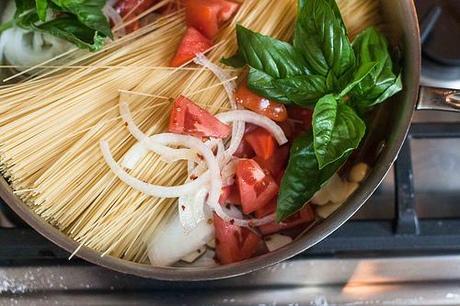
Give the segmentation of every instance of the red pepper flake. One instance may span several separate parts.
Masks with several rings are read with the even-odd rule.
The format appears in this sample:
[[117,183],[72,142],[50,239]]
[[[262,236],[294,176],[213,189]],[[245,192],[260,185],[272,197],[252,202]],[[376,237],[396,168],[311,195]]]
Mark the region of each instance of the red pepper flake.
[[200,160],[204,160],[204,159],[203,155],[202,155],[198,153],[197,152],[197,156]]
[[230,209],[231,207],[231,205],[230,204],[226,204],[225,208],[226,206],[226,209]]
[[196,180],[198,177],[196,175],[192,174],[190,177],[191,180]]
[[127,121],[126,123],[125,121],[124,124],[127,128],[128,124]]
[[229,221],[231,225],[233,225],[235,221],[236,220],[232,219]]
[[207,223],[211,225],[212,223],[213,225],[213,221],[210,217],[207,221]]
[[185,211],[186,207],[183,205],[181,205],[182,210]]

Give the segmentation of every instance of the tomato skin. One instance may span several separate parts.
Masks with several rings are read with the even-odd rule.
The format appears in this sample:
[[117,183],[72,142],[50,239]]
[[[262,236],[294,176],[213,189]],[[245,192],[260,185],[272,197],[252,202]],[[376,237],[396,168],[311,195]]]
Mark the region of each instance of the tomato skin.
[[255,216],[258,218],[262,218],[271,214],[275,212],[276,211],[277,199],[276,197],[264,206],[260,208],[255,211]]
[[257,163],[257,162],[251,159],[240,159],[237,166],[236,175],[243,213],[249,214],[264,206],[277,194],[279,189],[278,185],[269,173],[266,173]]
[[[312,205],[307,205],[307,206],[294,215],[290,217],[286,220],[281,223],[277,223],[275,222],[263,225],[259,227],[260,232],[264,235],[268,235],[284,230],[288,229],[307,223],[314,221],[315,217],[315,214],[311,206]],[[273,213],[276,209],[276,203],[275,203],[273,211],[265,210],[264,213],[268,214]],[[259,214],[258,218],[265,216],[263,215]],[[263,211],[258,212],[261,213]]]
[[267,160],[274,156],[277,145],[275,138],[266,130],[262,128],[258,127],[258,128],[246,134],[244,138],[251,146],[255,153],[257,157],[263,160]]
[[169,131],[174,133],[190,135],[198,137],[208,137],[225,138],[229,136],[231,132],[231,128],[227,125],[223,123],[211,114],[197,105],[187,98],[181,95],[175,102],[172,109],[169,125]]
[[261,238],[251,231],[246,228],[243,228],[226,222],[214,214],[213,218],[214,222],[216,241],[216,256],[218,261],[222,264],[228,264],[251,258],[256,252],[259,245],[262,241]]
[[232,184],[234,185],[224,187],[222,188],[221,195],[219,199],[219,203],[222,205],[226,204],[230,204],[234,205],[239,206],[241,205],[241,201],[239,192],[238,187],[236,184]]
[[234,15],[240,5],[232,1],[220,0],[186,0],[186,19],[187,25],[194,27],[209,39],[214,39],[218,32],[220,26]]
[[275,121],[280,122],[286,121],[288,117],[288,114],[285,106],[277,102],[269,100],[254,93],[248,88],[246,80],[244,80],[240,85],[235,94],[235,100],[246,108],[251,110],[257,113],[265,116]]
[[288,109],[288,114],[290,119],[293,119],[301,122],[303,126],[302,127],[306,130],[308,130],[312,128],[312,124],[313,110],[309,108],[306,108],[294,106],[289,106]]
[[273,154],[268,159],[264,159],[258,156],[254,157],[254,159],[263,169],[268,170],[275,179],[277,179],[281,177],[284,170],[286,168],[289,156],[289,149],[290,151],[289,145],[284,145],[275,149]]
[[[121,17],[124,17],[130,14],[128,21],[133,19],[154,5],[159,1],[157,0],[118,0],[114,6],[114,8]],[[141,27],[139,19],[130,23],[125,26],[126,33],[130,33],[137,30]]]
[[170,67],[178,67],[186,63],[194,58],[197,53],[205,52],[207,50],[212,46],[212,42],[207,38],[201,34],[198,30],[192,27],[188,27],[186,32],[183,37],[180,43],[176,53],[170,63]]

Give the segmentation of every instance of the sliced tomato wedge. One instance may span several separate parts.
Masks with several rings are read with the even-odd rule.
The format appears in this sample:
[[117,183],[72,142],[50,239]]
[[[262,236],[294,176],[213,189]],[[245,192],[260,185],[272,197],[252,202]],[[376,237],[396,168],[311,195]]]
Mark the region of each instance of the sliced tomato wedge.
[[253,158],[255,155],[255,153],[250,144],[243,138],[239,146],[234,154],[235,157],[242,158]]
[[170,65],[172,67],[178,67],[186,63],[194,58],[197,53],[205,52],[207,50],[212,46],[212,42],[207,38],[201,34],[198,30],[192,27],[188,27],[173,59],[171,60]]
[[[290,217],[282,223],[276,223],[276,222],[263,225],[259,227],[259,229],[263,235],[269,235],[277,232],[295,227],[304,224],[312,222],[315,218],[315,214],[311,206],[312,205],[307,205],[307,206],[294,215]],[[276,210],[276,201],[275,204],[271,204],[266,210],[259,210],[259,215],[255,214],[259,218],[263,217],[272,213]]]
[[287,164],[289,156],[289,145],[284,145],[275,149],[273,154],[267,159],[265,159],[257,155],[254,159],[263,169],[268,170],[275,179],[279,178],[282,174]]
[[229,136],[231,131],[230,127],[220,121],[214,116],[194,103],[184,96],[180,96],[174,103],[170,118],[169,127],[169,131],[174,133],[191,135],[198,137],[208,137],[225,138]]
[[249,214],[266,205],[277,193],[279,188],[278,185],[269,173],[263,170],[257,163],[257,162],[251,159],[240,159],[237,166],[236,173],[237,180],[243,213]]
[[266,160],[270,159],[274,154],[277,147],[277,144],[275,139],[270,132],[260,127],[250,132],[245,135],[245,140],[250,144],[256,155],[259,159]]
[[297,121],[302,124],[304,129],[307,130],[312,128],[312,124],[313,110],[309,108],[306,108],[294,106],[289,106],[288,109],[288,114],[290,119],[293,119]]
[[258,218],[262,218],[271,214],[275,212],[276,211],[277,199],[276,197],[264,206],[260,208],[255,211],[255,216]]
[[248,88],[246,80],[244,80],[239,86],[235,94],[235,100],[246,108],[265,116],[275,121],[280,122],[286,121],[288,117],[288,113],[284,105],[274,101],[269,100],[254,93]]
[[246,228],[242,228],[238,226],[226,222],[214,214],[214,222],[216,241],[216,256],[218,261],[222,264],[229,264],[250,258],[255,255],[259,245],[262,242],[261,238],[251,231]]
[[241,201],[238,188],[236,184],[232,184],[234,185],[224,187],[222,188],[221,195],[219,199],[219,203],[222,205],[227,204],[237,205],[241,205]]
[[236,12],[238,10],[239,4],[231,1],[221,0],[186,0],[185,7],[186,5],[186,20],[188,25],[196,28],[209,39],[214,39],[218,32],[220,26],[232,17]]

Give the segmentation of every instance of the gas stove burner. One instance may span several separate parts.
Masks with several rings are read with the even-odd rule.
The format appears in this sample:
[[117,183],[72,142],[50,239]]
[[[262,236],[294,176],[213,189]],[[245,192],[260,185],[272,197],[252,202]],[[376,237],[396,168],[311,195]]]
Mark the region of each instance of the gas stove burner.
[[422,72],[421,83],[425,86],[455,89],[460,89],[460,0],[417,0],[416,5],[420,22],[423,58],[422,61]]
[[433,60],[443,65],[456,66],[460,65],[460,43],[458,39],[460,36],[460,1],[456,0],[445,0],[443,1],[428,1],[433,3],[434,2],[422,16],[421,24],[422,32],[423,54]]

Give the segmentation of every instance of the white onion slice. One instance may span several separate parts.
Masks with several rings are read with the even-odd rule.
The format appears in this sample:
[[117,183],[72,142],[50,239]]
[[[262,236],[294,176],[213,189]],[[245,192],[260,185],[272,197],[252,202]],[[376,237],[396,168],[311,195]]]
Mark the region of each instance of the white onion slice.
[[193,230],[200,222],[206,219],[205,211],[204,208],[208,192],[208,188],[202,188],[194,194],[189,195],[178,198],[178,208],[180,221],[185,231],[189,232]]
[[[197,53],[195,59],[195,63],[199,64],[213,72],[216,76],[222,83],[229,99],[230,104],[233,110],[238,109],[238,105],[235,98],[236,84],[234,81],[228,81],[231,77],[222,69],[218,66],[213,63],[202,53]],[[245,125],[244,121],[237,120],[234,124],[232,128],[232,136],[230,142],[229,148],[227,150],[226,154],[231,157],[237,150],[243,138],[245,129]]]
[[172,162],[180,160],[196,160],[196,154],[193,150],[187,149],[174,149],[154,142],[139,129],[135,123],[129,110],[128,104],[124,102],[120,102],[119,107],[121,116],[125,123],[127,123],[129,131],[139,142],[130,149],[123,159],[122,165],[129,169],[133,169],[141,159],[143,159],[147,153],[147,149],[148,149],[160,155],[163,160],[167,162]]
[[116,35],[118,38],[126,35],[126,31],[124,26],[123,25],[124,22],[123,19],[113,7],[113,5],[109,5],[108,3],[104,6],[103,11],[104,15],[112,21],[116,30]]
[[[198,161],[197,155],[193,150],[187,149],[175,149],[167,147],[168,146],[158,145],[162,147],[163,154],[160,155],[161,160],[165,162],[170,163],[182,160],[187,160],[192,163]],[[144,159],[148,152],[147,148],[143,144],[138,142],[130,148],[123,158],[121,163],[122,167],[133,170],[141,160]]]
[[108,142],[104,140],[100,140],[100,147],[105,161],[115,175],[126,184],[137,190],[150,196],[166,198],[175,198],[190,194],[195,192],[209,182],[209,173],[206,173],[199,177],[195,180],[185,184],[176,186],[171,186],[169,187],[150,184],[136,178],[125,172],[116,162],[111,154]]
[[207,220],[200,222],[194,230],[190,232],[185,232],[180,223],[179,218],[176,214],[161,229],[155,230],[148,244],[148,254],[151,264],[157,266],[168,266],[178,261],[185,256],[205,245],[209,240],[214,238],[214,226],[208,223]]
[[282,145],[289,142],[280,126],[278,126],[275,122],[264,116],[248,110],[234,110],[226,112],[217,114],[216,116],[219,120],[224,122],[229,123],[240,120],[254,124],[264,128],[270,132],[275,138],[280,145]]

